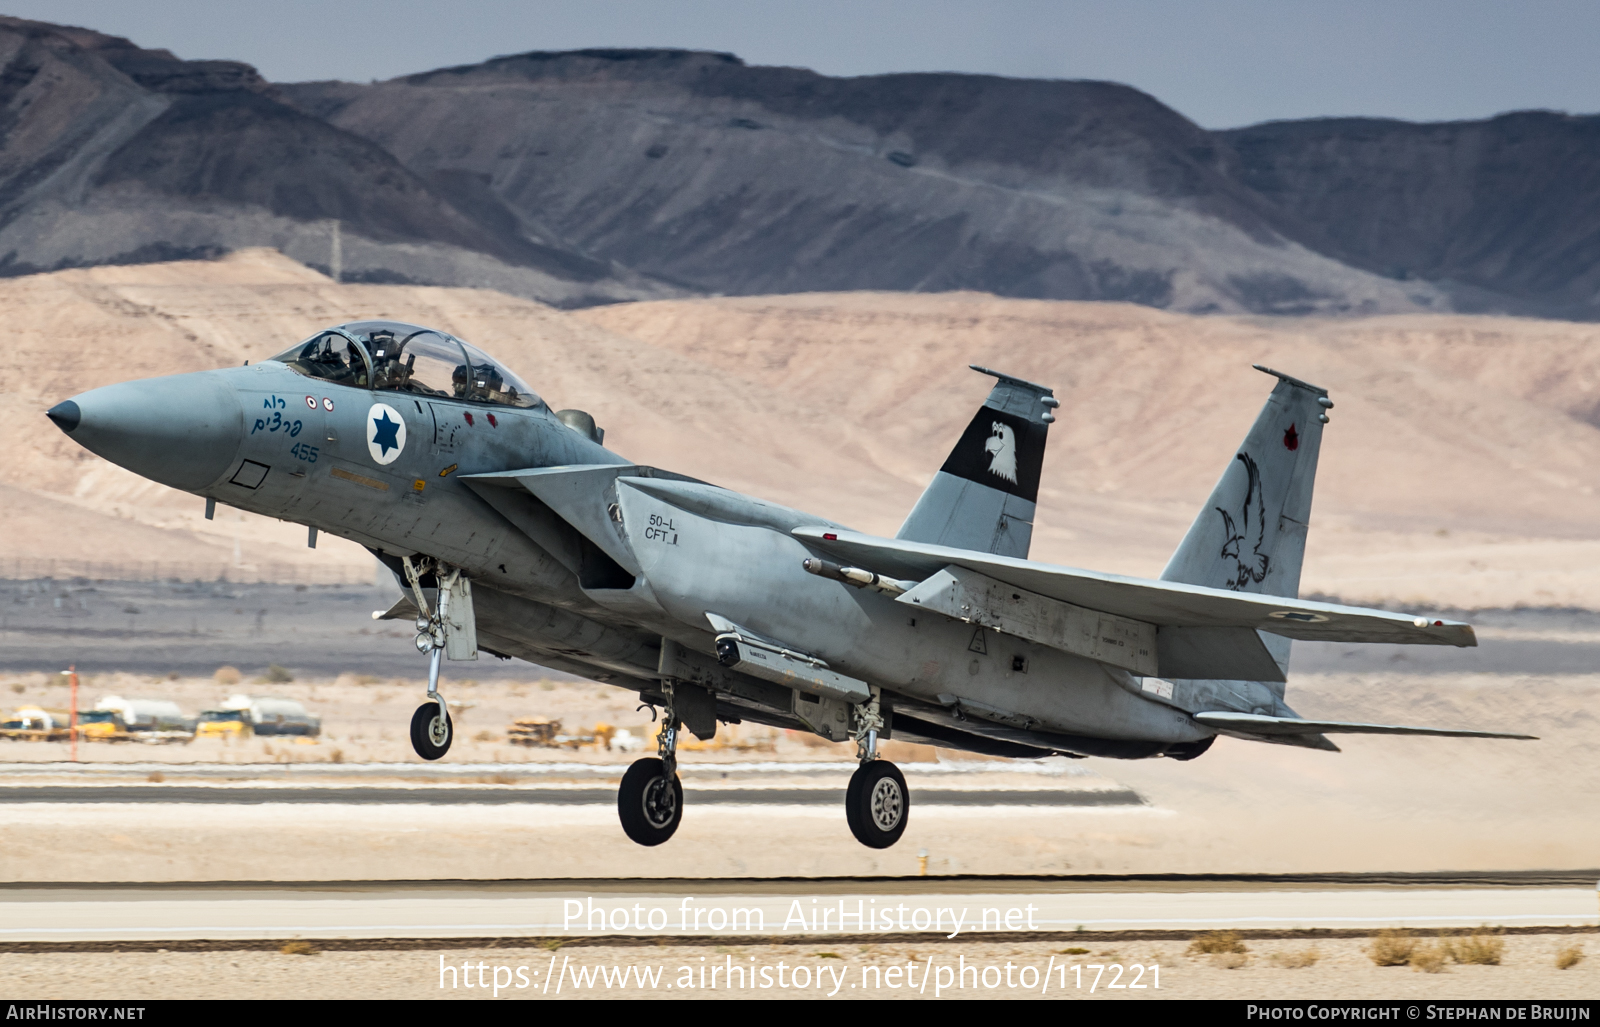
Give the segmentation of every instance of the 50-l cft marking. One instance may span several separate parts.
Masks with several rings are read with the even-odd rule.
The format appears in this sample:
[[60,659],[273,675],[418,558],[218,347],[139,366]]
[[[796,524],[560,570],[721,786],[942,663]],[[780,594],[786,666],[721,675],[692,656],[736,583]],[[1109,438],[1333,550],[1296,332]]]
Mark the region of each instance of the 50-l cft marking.
[[644,535],[646,540],[663,542],[668,545],[678,545],[678,534],[672,519],[656,514],[651,514]]

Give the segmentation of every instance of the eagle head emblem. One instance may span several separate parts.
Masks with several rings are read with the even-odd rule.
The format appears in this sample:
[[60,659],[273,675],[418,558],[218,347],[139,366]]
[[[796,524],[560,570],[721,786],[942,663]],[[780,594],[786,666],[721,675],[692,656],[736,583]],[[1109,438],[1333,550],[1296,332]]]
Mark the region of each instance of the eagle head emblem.
[[992,431],[985,443],[985,450],[991,457],[989,472],[1013,484],[1018,482],[1015,438],[1013,430],[1008,426],[1000,422],[992,422]]

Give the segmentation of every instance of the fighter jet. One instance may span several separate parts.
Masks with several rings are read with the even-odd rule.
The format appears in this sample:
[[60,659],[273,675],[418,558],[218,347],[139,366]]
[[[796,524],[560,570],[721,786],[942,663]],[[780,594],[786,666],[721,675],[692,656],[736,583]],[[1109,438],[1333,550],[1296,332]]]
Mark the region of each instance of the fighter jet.
[[855,744],[859,763],[846,791],[846,819],[856,839],[876,849],[893,845],[906,830],[912,798],[900,769],[877,754],[880,740],[900,739],[993,756],[1194,760],[1220,736],[1337,751],[1327,735],[1342,732],[1526,739],[1529,735],[1302,719],[1284,701],[1292,640],[1475,646],[1467,623],[1297,599],[1320,445],[1333,403],[1324,389],[1258,365],[1276,384],[1159,579],[1148,580],[1028,561],[1046,438],[1059,404],[1051,388],[974,365],[995,384],[894,538],[875,537],[820,517],[659,468],[634,463],[608,449],[591,415],[552,408],[512,371],[448,332],[382,320],[331,327],[257,364],[98,387],[52,407],[47,416],[90,452],[198,498],[297,523],[360,543],[393,572],[408,597],[377,616],[415,621],[417,648],[429,657],[427,695],[411,719],[411,744],[423,760],[445,756],[454,731],[439,685],[441,659],[517,658],[628,689],[661,718],[657,755],[637,760],[623,776],[617,804],[623,831],[641,845],[665,843],[680,825],[685,800],[675,761],[680,729],[709,740],[723,723],[755,722]]

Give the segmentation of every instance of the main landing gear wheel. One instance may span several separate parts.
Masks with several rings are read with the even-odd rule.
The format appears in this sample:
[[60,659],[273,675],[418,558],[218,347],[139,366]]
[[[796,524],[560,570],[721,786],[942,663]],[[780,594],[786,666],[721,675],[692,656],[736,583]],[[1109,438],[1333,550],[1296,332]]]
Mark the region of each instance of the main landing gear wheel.
[[453,739],[453,725],[448,713],[441,715],[439,702],[429,701],[418,707],[413,716],[410,728],[410,737],[415,752],[425,760],[437,760],[447,753]]
[[683,806],[683,787],[675,772],[668,778],[665,762],[658,758],[643,758],[633,763],[623,777],[618,794],[618,811],[623,829],[630,839],[643,846],[654,846],[665,842],[673,836],[681,821]]
[[853,774],[847,789],[846,804],[847,821],[855,838],[868,847],[882,849],[894,845],[904,833],[908,820],[910,803],[909,790],[899,769],[887,760],[867,760]]

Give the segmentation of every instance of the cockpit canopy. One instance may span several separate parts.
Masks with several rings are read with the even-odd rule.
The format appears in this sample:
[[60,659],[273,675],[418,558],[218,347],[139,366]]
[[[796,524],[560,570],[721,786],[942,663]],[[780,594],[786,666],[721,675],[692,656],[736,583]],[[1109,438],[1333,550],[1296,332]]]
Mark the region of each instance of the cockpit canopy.
[[274,358],[301,374],[345,385],[516,407],[537,407],[541,401],[520,378],[474,347],[443,331],[394,321],[362,321],[326,329]]

